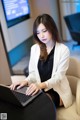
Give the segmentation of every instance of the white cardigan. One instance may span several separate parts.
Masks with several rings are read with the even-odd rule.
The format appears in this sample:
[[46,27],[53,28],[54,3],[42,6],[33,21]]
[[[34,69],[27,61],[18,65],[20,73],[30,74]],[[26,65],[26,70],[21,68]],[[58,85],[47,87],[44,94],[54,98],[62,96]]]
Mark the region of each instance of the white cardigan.
[[[46,91],[52,88],[59,94],[63,102],[65,107],[69,107],[72,103],[72,95],[68,80],[67,79],[66,75],[65,75],[69,65],[69,57],[70,53],[68,47],[61,43],[56,43],[55,47],[54,56],[53,65],[53,69],[51,78],[46,81],[45,82],[47,86],[47,89],[44,90]],[[25,79],[28,80],[29,83],[37,83],[37,84],[41,82],[38,70],[38,67],[37,67],[40,54],[40,49],[38,44],[36,44],[32,46],[31,49],[31,53],[29,65],[29,76]]]

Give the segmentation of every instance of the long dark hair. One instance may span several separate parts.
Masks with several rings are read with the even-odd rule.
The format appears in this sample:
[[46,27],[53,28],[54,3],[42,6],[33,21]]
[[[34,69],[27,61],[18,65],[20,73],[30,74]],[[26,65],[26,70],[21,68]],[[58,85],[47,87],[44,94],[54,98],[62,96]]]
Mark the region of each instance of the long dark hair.
[[39,40],[37,36],[37,29],[40,23],[42,23],[50,33],[52,36],[53,41],[55,42],[59,42],[60,43],[61,42],[58,31],[57,27],[53,19],[50,15],[46,14],[41,14],[43,15],[39,15],[34,22],[33,27],[33,35],[36,43],[37,42],[39,44],[40,48],[40,59],[45,60],[46,60],[48,53],[47,55],[46,45]]

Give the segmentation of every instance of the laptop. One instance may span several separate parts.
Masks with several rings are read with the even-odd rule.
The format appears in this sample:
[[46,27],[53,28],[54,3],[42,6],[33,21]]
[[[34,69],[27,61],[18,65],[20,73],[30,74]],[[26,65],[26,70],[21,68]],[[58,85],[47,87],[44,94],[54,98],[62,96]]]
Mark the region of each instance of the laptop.
[[0,84],[10,85],[12,83],[11,80],[11,75],[9,66],[7,52],[6,47],[4,39],[4,37],[1,25],[0,23]]
[[11,103],[15,104],[19,106],[23,106],[23,107],[25,106],[32,101],[34,100],[32,99],[34,99],[43,92],[39,91],[36,95],[32,96],[29,96],[25,95],[25,91],[27,90],[27,87],[23,87],[22,89],[18,90],[13,90],[15,91],[10,90],[8,86],[11,85],[12,81],[11,79],[11,75],[8,61],[7,52],[5,43],[2,29],[1,24],[0,25],[0,99],[4,100]]
[[4,101],[6,101],[10,103],[14,104],[18,106],[24,107],[30,103],[37,97],[42,93],[42,90],[41,90],[36,94],[32,96],[30,94],[29,96],[25,94],[26,91],[28,87],[24,87],[20,89],[16,90],[18,89],[12,90],[7,86],[3,85],[0,84],[0,99]]

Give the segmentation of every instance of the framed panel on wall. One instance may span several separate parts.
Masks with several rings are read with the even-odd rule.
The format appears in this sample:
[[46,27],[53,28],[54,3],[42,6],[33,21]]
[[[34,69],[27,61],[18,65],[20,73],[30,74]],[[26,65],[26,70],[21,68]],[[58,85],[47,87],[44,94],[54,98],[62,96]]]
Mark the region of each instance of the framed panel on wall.
[[30,8],[29,1],[27,0],[1,0],[2,2],[3,9],[6,21],[7,25],[8,28],[15,25],[16,24],[17,24],[25,20],[30,18]]

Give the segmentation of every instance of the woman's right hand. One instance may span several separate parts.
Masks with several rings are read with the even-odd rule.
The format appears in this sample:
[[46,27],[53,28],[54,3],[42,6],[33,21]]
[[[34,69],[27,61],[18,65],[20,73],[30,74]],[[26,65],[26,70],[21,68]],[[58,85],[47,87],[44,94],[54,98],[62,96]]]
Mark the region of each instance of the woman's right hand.
[[27,86],[28,84],[29,83],[25,80],[23,81],[21,81],[15,82],[10,85],[10,89],[13,90],[16,88],[19,89],[24,86]]

